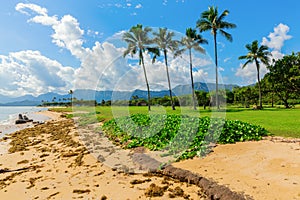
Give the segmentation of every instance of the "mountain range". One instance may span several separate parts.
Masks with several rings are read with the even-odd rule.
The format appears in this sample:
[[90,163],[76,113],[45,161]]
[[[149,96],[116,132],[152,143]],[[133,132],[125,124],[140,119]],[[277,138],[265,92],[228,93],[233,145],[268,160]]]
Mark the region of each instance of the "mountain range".
[[[141,98],[147,99],[147,91],[142,90],[126,91],[99,91],[84,89],[79,89],[74,91],[73,96],[74,97],[80,100],[95,100],[98,102],[110,100],[128,100],[133,96],[137,96]],[[48,93],[42,94],[36,97],[32,95],[26,95],[18,97],[11,97],[5,96],[0,94],[0,106],[34,106],[39,105],[43,102],[52,102],[53,100],[58,101],[64,102],[65,101],[69,101],[71,94],[59,94],[50,92]],[[172,89],[173,95],[178,96],[190,94],[192,90],[190,85],[178,85]],[[215,90],[215,83],[206,83],[198,82],[194,84],[195,90],[204,91],[208,92],[209,91]],[[163,97],[170,94],[168,90],[163,90],[159,91],[151,91],[151,97]],[[226,89],[231,90],[235,87],[238,87],[238,85],[228,84],[220,84],[219,87],[221,89]]]

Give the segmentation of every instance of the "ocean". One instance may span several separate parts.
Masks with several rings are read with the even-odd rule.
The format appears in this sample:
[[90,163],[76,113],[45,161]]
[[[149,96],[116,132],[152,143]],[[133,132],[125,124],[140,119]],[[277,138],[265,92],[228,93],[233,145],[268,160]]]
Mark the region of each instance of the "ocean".
[[[29,119],[33,119],[35,121],[45,121],[49,119],[49,118],[43,115],[35,114],[40,111],[47,110],[47,108],[40,107],[22,106],[0,106],[0,138],[4,137],[7,134],[26,128],[32,126],[32,123],[21,124],[19,125],[15,125],[15,120],[19,118],[18,117],[19,114],[26,115]],[[1,153],[1,148],[0,151]]]
[[[19,114],[26,115],[30,119],[34,119],[34,121],[44,121],[50,118],[47,117],[42,115],[36,114],[35,113],[40,111],[47,110],[47,108],[38,107],[22,106],[0,106],[0,139],[2,138],[7,134],[12,133],[19,130],[32,126],[32,123],[21,124],[19,125],[15,125],[15,121],[18,117]],[[0,154],[2,154],[7,153],[8,147],[7,143],[5,142],[0,142]]]
[[18,114],[24,114],[28,116],[29,117],[33,115],[34,115],[35,112],[38,112],[43,110],[47,110],[47,108],[40,107],[24,106],[0,106],[0,124],[3,125],[9,124],[13,124],[18,117]]

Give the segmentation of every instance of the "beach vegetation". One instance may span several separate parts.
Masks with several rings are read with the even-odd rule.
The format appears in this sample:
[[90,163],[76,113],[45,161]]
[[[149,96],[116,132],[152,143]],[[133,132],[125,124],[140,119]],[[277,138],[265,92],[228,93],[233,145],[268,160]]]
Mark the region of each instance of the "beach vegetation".
[[178,159],[185,159],[194,157],[200,150],[203,154],[209,152],[209,146],[211,142],[216,142],[224,144],[253,140],[261,140],[263,136],[267,136],[269,132],[264,128],[260,126],[236,120],[225,120],[217,118],[204,117],[200,118],[182,115],[166,114],[168,115],[159,114],[155,115],[139,114],[133,114],[135,115],[126,116],[118,118],[105,122],[102,128],[107,135],[107,137],[113,141],[118,141],[118,144],[126,148],[133,148],[142,146],[152,150],[158,150],[167,149],[171,153],[177,153],[182,150],[179,155]]

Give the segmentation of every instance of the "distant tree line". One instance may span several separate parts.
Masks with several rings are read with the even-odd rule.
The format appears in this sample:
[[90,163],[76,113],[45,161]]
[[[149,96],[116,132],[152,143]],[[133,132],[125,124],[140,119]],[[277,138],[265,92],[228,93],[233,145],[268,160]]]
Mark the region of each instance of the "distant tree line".
[[42,104],[39,106],[47,106],[45,107],[54,106],[64,106],[68,107],[73,106],[97,106],[98,104],[96,100],[82,100],[84,99],[79,100],[75,98],[70,99],[70,98],[62,100],[59,99],[57,102],[55,97],[52,98],[54,99],[50,102],[46,101],[42,101]]

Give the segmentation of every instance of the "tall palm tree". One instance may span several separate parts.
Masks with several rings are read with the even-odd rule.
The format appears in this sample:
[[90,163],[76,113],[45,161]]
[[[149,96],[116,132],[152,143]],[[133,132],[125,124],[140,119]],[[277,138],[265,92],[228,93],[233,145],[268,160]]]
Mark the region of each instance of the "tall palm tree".
[[261,92],[260,73],[260,62],[261,62],[267,66],[269,65],[269,55],[271,55],[272,54],[268,51],[268,47],[264,45],[259,46],[258,41],[256,40],[251,43],[253,44],[248,44],[244,47],[246,47],[248,51],[247,55],[241,56],[239,58],[240,60],[245,59],[247,60],[242,67],[244,68],[249,64],[255,62],[256,67],[257,71],[257,76],[259,92],[259,102],[260,110],[262,107],[262,96]]
[[192,91],[193,105],[194,110],[196,110],[195,90],[194,89],[193,71],[192,58],[192,49],[193,49],[201,53],[205,54],[205,50],[199,45],[202,44],[207,44],[207,40],[203,39],[201,35],[197,34],[195,29],[189,28],[187,28],[186,31],[186,36],[181,39],[180,44],[183,48],[179,50],[175,53],[175,56],[181,55],[183,52],[188,51],[189,53],[190,74],[191,80]]
[[74,93],[73,90],[69,90],[68,94],[69,93],[71,97],[70,99],[71,103],[72,106],[73,94]]
[[167,54],[169,49],[171,52],[175,52],[178,48],[178,41],[172,39],[175,35],[174,32],[169,32],[168,33],[167,28],[159,28],[159,32],[155,32],[152,34],[156,37],[153,40],[153,42],[157,44],[159,49],[161,49],[162,50],[164,54],[164,58],[167,75],[168,84],[169,88],[170,98],[173,111],[174,109],[175,111],[175,106],[172,95],[172,92],[170,80],[168,67],[168,63]]
[[218,8],[216,7],[212,6],[210,7],[209,7],[207,11],[202,12],[201,17],[197,22],[196,26],[199,28],[200,32],[211,30],[214,40],[214,45],[215,61],[216,69],[215,67],[216,79],[216,105],[219,110],[218,88],[218,65],[217,46],[217,34],[218,32],[231,42],[232,42],[232,35],[227,32],[223,30],[226,29],[235,28],[236,26],[235,24],[224,21],[224,18],[229,14],[228,10],[223,11],[219,17]]
[[154,54],[154,56],[151,62],[155,62],[156,57],[159,56],[159,49],[149,46],[153,43],[151,39],[150,39],[148,35],[152,30],[149,26],[144,28],[141,24],[137,24],[136,26],[131,27],[131,29],[123,35],[123,39],[128,45],[127,49],[124,51],[123,55],[124,57],[129,54],[132,56],[137,53],[138,53],[139,57],[139,65],[142,65],[146,84],[148,96],[148,108],[149,112],[151,109],[150,105],[151,103],[150,90],[146,72],[146,70],[144,62],[144,58],[143,54],[146,50],[149,52]]

